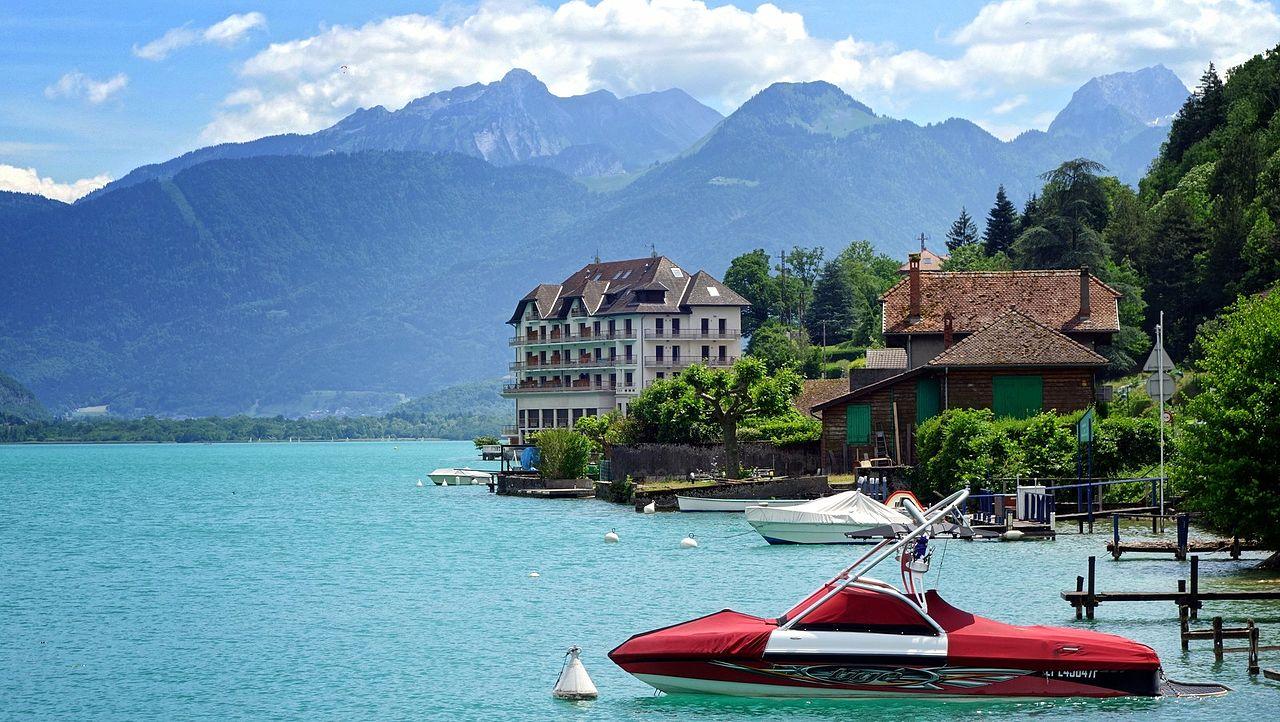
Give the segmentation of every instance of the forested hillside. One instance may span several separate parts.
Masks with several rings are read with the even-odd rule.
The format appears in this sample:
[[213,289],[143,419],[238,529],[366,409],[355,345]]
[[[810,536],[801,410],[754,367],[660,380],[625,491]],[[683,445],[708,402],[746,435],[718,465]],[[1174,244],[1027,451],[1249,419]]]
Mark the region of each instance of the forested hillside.
[[1143,212],[1133,236],[1133,256],[1148,281],[1149,310],[1165,310],[1171,349],[1182,351],[1188,348],[1197,326],[1242,294],[1251,294],[1269,287],[1280,275],[1280,131],[1280,50],[1279,46],[1229,71],[1224,83],[1211,65],[1172,125],[1169,138],[1140,189]]
[[13,423],[24,423],[48,418],[48,412],[30,390],[25,387],[12,377],[0,371],[0,423],[6,424]]
[[18,371],[43,400],[60,408],[109,402],[116,413],[229,414],[273,407],[317,390],[397,392],[414,395],[480,375],[497,375],[504,366],[505,320],[510,304],[546,273],[586,258],[545,242],[546,234],[584,215],[588,192],[566,177],[550,170],[522,167],[501,169],[461,155],[369,153],[315,157],[269,157],[206,163],[168,180],[143,183],[19,223],[0,223],[0,367]]

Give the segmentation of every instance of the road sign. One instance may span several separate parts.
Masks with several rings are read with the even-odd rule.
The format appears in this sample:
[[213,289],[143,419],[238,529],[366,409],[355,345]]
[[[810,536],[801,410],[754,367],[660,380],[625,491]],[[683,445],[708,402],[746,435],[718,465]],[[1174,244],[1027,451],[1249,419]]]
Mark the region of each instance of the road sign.
[[1154,400],[1158,400],[1168,401],[1174,393],[1175,387],[1172,377],[1166,372],[1153,374],[1146,381],[1146,389],[1150,397]]
[[1166,371],[1172,370],[1175,366],[1161,345],[1157,344],[1150,354],[1143,367],[1144,372],[1156,372],[1162,369]]

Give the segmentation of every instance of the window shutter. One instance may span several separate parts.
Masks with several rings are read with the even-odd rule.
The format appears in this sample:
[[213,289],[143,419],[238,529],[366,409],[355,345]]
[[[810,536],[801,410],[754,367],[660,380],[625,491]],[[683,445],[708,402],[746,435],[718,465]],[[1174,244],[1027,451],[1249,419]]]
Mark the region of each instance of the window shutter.
[[916,388],[916,423],[920,424],[938,414],[941,410],[941,401],[940,380],[935,378],[922,378],[917,381]]

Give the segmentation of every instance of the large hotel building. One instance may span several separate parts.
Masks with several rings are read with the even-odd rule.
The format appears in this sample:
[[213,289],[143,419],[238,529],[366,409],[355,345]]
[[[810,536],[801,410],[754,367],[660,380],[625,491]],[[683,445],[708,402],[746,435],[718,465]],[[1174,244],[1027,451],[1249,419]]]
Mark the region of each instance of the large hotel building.
[[647,385],[697,363],[718,366],[731,365],[741,354],[741,310],[748,305],[745,299],[705,272],[688,273],[663,255],[629,260],[590,263],[559,284],[540,284],[519,301],[509,322],[516,330],[510,344],[515,350],[514,381],[504,386],[503,395],[516,400],[516,424],[505,431],[513,441],[524,442],[529,432],[551,427],[571,427],[581,416],[603,414],[615,409],[625,413],[630,400]]

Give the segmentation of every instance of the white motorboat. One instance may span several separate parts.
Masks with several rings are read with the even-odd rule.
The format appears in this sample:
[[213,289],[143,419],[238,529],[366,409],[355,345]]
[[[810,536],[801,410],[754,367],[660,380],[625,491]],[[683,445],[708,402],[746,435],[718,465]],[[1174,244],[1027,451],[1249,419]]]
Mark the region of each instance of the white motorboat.
[[845,535],[891,524],[909,524],[911,520],[905,515],[857,491],[848,491],[793,506],[748,506],[745,510],[746,521],[770,544],[847,544],[860,542]]
[[428,473],[429,478],[437,485],[457,486],[462,485],[486,485],[492,480],[494,472],[467,468],[440,468]]
[[778,507],[793,506],[805,503],[809,500],[779,499],[728,499],[682,496],[676,495],[679,511],[684,512],[744,512],[748,506],[765,506]]

